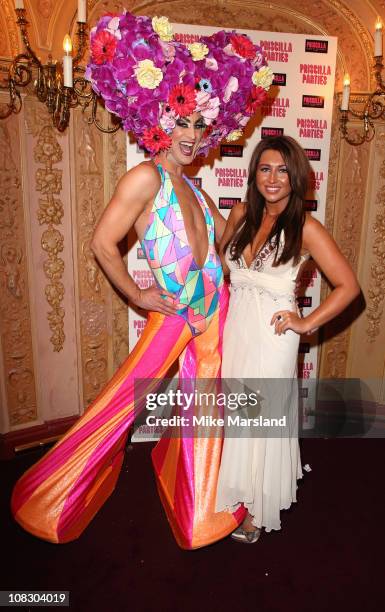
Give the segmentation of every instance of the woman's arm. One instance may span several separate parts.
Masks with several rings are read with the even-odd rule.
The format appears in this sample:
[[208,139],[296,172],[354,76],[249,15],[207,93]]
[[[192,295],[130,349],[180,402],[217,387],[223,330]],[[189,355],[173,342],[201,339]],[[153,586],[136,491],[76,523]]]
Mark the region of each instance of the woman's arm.
[[155,169],[148,163],[141,163],[127,173],[120,179],[112,198],[103,213],[96,227],[90,246],[104,271],[113,284],[136,306],[149,310],[155,310],[164,314],[174,315],[177,309],[170,301],[166,301],[161,296],[174,297],[171,293],[161,290],[154,286],[142,291],[129,274],[119,251],[118,244],[135,224],[153,200],[159,188],[159,176]]
[[361,292],[355,275],[350,265],[339,249],[337,245],[321,223],[308,216],[304,225],[303,234],[303,248],[309,252],[325,276],[334,288],[326,299],[310,314],[302,319],[294,312],[284,311],[275,313],[271,322],[275,327],[278,334],[290,329],[298,333],[310,333],[329,321],[342,312]]

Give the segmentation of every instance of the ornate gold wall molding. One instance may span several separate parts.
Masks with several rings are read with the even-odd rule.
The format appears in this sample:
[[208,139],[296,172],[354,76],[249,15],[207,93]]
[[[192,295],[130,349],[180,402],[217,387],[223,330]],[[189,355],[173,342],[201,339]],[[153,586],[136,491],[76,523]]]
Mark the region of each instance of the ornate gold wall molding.
[[6,24],[6,28],[2,32],[5,39],[6,35],[8,39],[9,48],[11,56],[13,57],[19,53],[19,34],[17,29],[15,16],[14,9],[14,2],[5,0],[0,0],[0,9],[4,16],[4,19]]
[[[128,328],[127,301],[123,299],[113,288],[111,288],[112,306],[112,369],[114,372],[128,355],[129,351],[128,340]],[[121,130],[108,137],[108,156],[110,161],[109,165],[108,188],[108,199],[110,199],[119,180],[123,176],[126,171],[126,135]]]
[[95,225],[104,207],[103,148],[103,137],[101,133],[89,126],[81,112],[75,111],[73,123],[74,153],[74,170],[76,181],[76,218],[78,262],[78,293],[80,321],[80,346],[83,387],[83,403],[86,407],[95,397],[108,379],[108,346],[109,340],[107,322],[107,288],[101,271],[90,249],[90,244]]
[[58,140],[58,132],[52,127],[50,116],[44,107],[35,102],[35,105],[26,105],[26,121],[29,131],[36,139],[34,150],[34,161],[42,165],[35,173],[35,189],[43,195],[39,200],[39,209],[37,213],[39,224],[46,226],[41,236],[41,247],[48,257],[44,262],[43,266],[45,275],[49,281],[45,288],[45,297],[51,308],[47,315],[49,326],[52,333],[50,340],[55,351],[61,351],[65,340],[64,327],[65,310],[62,305],[65,289],[61,281],[64,271],[64,262],[60,255],[64,248],[64,236],[57,228],[61,225],[64,212],[63,204],[59,196],[62,190],[62,170],[53,166],[62,161],[62,149]]
[[[338,158],[333,157],[337,154],[332,143],[329,168],[334,168],[330,177],[331,183],[328,187],[328,194],[335,189],[334,193],[335,205],[328,202],[334,212],[333,226],[330,225],[331,218],[327,218],[329,228],[341,250],[350,263],[354,271],[358,274],[358,268],[361,239],[364,225],[366,183],[368,179],[368,163],[370,152],[370,143],[366,143],[359,147],[353,147],[344,142],[340,147]],[[342,378],[347,376],[347,359],[349,351],[351,332],[351,327],[347,325],[345,313],[336,320],[327,325],[327,330],[332,333],[332,338],[323,344],[320,359],[320,376],[325,377]],[[340,138],[335,128],[334,138]],[[326,297],[327,291],[323,290],[322,299]],[[342,327],[343,331],[337,332]]]
[[1,344],[3,352],[4,374],[7,403],[8,419],[11,426],[25,425],[37,419],[37,407],[32,342],[27,256],[21,186],[18,144],[19,140],[19,122],[17,117],[12,117],[0,123],[0,289],[1,296],[0,305],[0,322]]
[[367,333],[367,342],[374,343],[380,333],[380,326],[384,312],[385,290],[385,130],[383,129],[378,136],[375,143],[376,153],[380,156],[381,160],[378,171],[378,181],[375,199],[376,214],[373,229],[373,234],[372,253],[374,260],[370,269],[370,280],[368,294],[369,299],[366,312],[368,322]]

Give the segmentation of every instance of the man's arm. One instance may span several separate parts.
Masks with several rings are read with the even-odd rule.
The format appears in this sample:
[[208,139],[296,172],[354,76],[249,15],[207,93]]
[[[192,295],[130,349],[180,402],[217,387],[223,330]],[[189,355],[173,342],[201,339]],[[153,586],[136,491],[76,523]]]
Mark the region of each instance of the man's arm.
[[212,213],[214,221],[215,229],[215,240],[218,246],[220,244],[226,225],[226,220],[219,211],[217,207],[213,201],[210,197],[205,191],[201,190],[201,191]]
[[118,243],[122,240],[144,212],[146,208],[153,200],[160,186],[160,178],[155,168],[149,162],[143,162],[125,174],[120,180],[111,200],[104,211],[96,227],[90,246],[106,274],[113,284],[134,304],[141,308],[156,310],[165,314],[175,314],[177,307],[160,296],[164,295],[173,298],[171,293],[161,290],[154,286],[144,290],[140,289],[129,274],[118,248]]
[[245,204],[240,202],[235,204],[232,208],[225,227],[225,231],[223,233],[220,245],[219,251],[221,258],[223,270],[225,275],[229,275],[229,269],[226,263],[224,250],[227,243],[233,238],[236,228],[238,224],[245,214]]

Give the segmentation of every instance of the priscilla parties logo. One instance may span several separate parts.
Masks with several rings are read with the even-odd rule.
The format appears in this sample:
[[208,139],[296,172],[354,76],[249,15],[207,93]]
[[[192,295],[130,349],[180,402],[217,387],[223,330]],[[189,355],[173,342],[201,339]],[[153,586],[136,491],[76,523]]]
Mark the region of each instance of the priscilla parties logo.
[[140,260],[146,259],[146,257],[144,251],[142,247],[138,247],[137,250],[137,259]]
[[310,296],[301,296],[297,298],[297,301],[299,308],[310,307],[312,306],[312,297]]
[[293,43],[288,41],[272,40],[260,40],[260,46],[262,47],[265,57],[267,61],[287,63],[289,59],[289,55],[293,52]]
[[285,133],[283,128],[275,127],[262,127],[261,132],[261,136],[262,140],[264,138],[277,136],[281,136]]
[[191,44],[200,41],[201,36],[198,34],[186,33],[176,32],[174,35],[174,39],[184,44]]
[[306,155],[310,162],[311,161],[320,161],[321,159],[321,149],[313,149],[305,148],[304,150]]
[[231,197],[233,198],[225,197],[220,197],[219,200],[219,209],[230,209],[237,203],[241,202],[241,198],[239,197]]
[[193,184],[196,188],[201,189],[202,187],[202,178],[200,177],[191,177],[190,179]]
[[243,157],[243,147],[242,145],[230,144],[224,144],[220,146],[220,153],[222,157]]
[[274,75],[272,83],[274,85],[282,86],[286,86],[287,76],[285,73],[274,73]]
[[306,38],[305,45],[305,52],[316,53],[328,53],[328,41],[323,40],[307,39]]
[[322,96],[310,95],[306,94],[302,96],[302,107],[317,108],[324,108],[324,97]]
[[312,199],[310,200],[305,200],[305,210],[314,212],[317,211],[318,205],[318,204],[317,200]]
[[153,276],[152,271],[148,270],[133,270],[131,274],[133,278],[133,279],[140,288],[141,289],[145,289],[149,287],[153,284],[154,277]]
[[222,167],[215,167],[215,176],[217,180],[218,187],[230,187],[243,188],[245,183],[247,180],[247,168],[227,167]]

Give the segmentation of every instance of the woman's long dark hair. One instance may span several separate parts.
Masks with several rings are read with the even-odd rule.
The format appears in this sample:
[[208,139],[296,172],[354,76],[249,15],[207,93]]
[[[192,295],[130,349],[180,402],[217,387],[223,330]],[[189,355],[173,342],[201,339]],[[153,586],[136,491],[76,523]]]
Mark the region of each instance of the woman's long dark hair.
[[[294,139],[288,136],[267,137],[260,141],[253,152],[249,167],[248,184],[246,196],[246,214],[239,222],[235,229],[234,237],[226,244],[224,250],[230,245],[230,256],[232,260],[239,260],[247,245],[251,245],[262,223],[265,206],[265,200],[258,190],[256,183],[256,172],[263,152],[269,150],[276,150],[281,154],[287,169],[292,190],[287,206],[279,215],[265,243],[275,247],[274,266],[286,263],[293,257],[295,265],[299,261],[302,244],[302,232],[305,219],[304,201],[306,197],[311,167],[304,151]],[[284,245],[282,250],[279,254],[282,232],[284,237]]]

